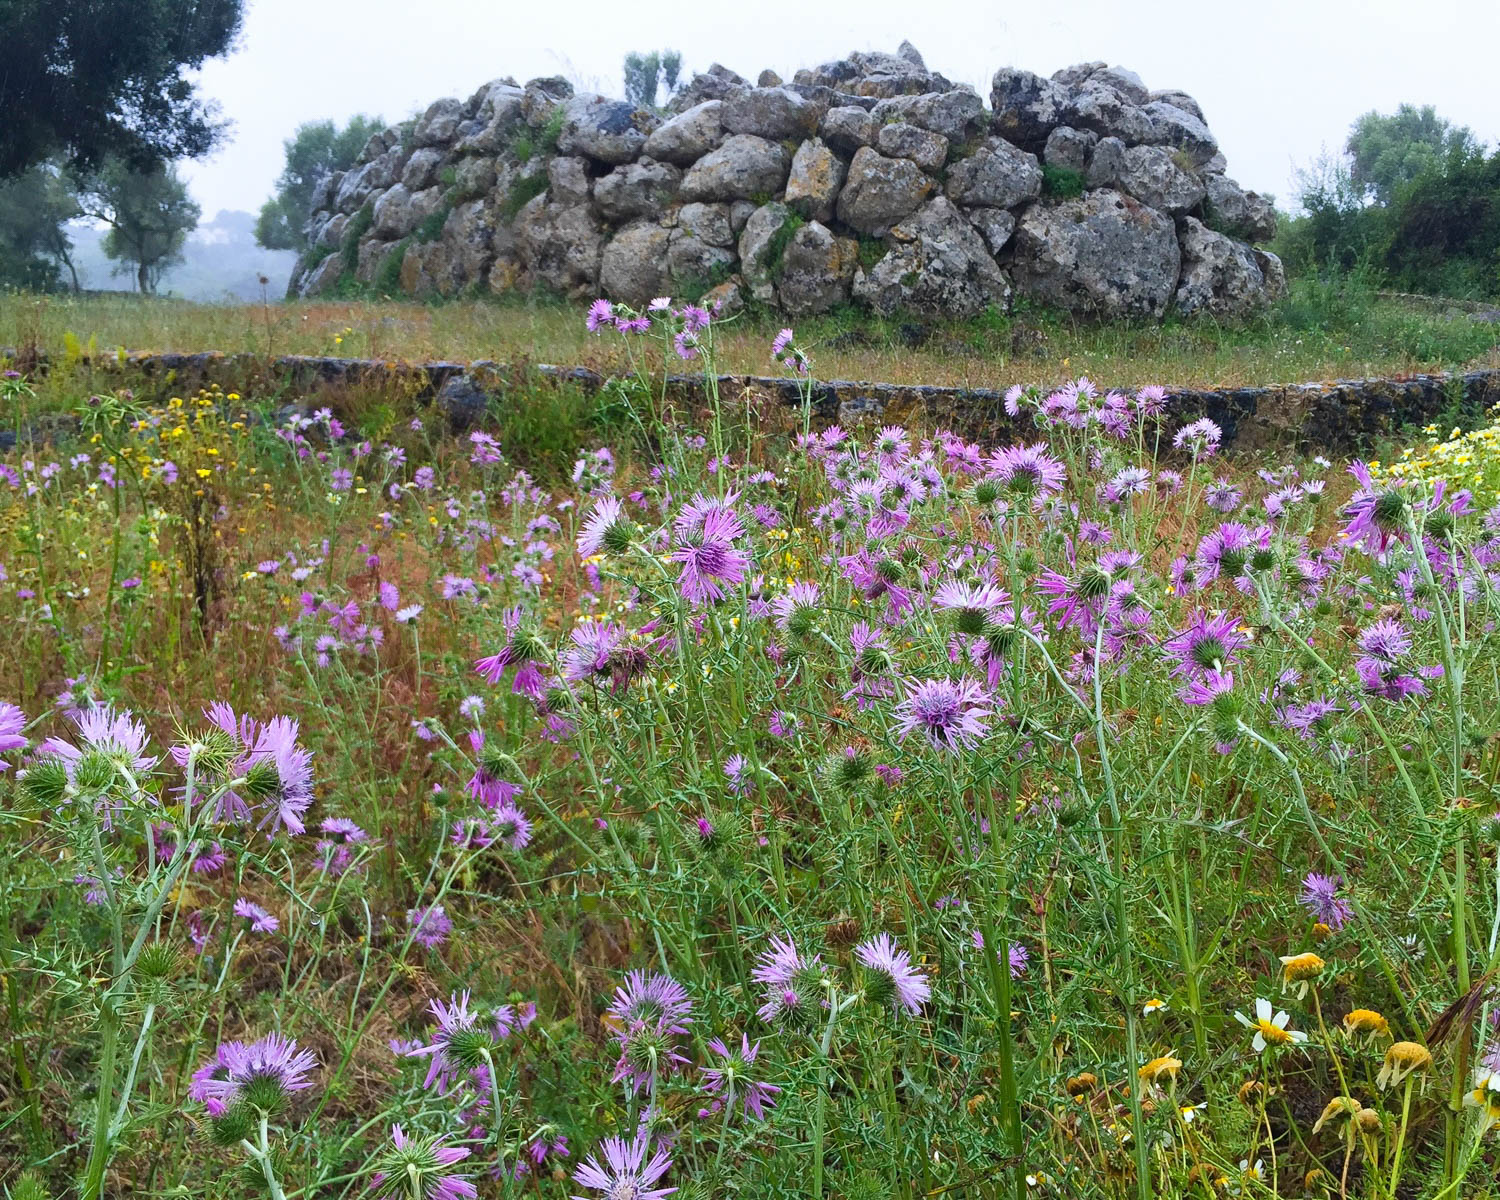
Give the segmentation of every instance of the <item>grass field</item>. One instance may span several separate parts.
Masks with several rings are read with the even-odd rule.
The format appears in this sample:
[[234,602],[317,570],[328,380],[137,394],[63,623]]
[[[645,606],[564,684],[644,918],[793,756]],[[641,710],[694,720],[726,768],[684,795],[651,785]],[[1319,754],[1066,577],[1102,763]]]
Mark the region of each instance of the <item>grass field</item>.
[[[494,424],[456,440],[395,403],[356,429],[331,412],[276,427],[273,400],[77,391],[82,438],[0,457],[0,1184],[13,1199],[377,1200],[723,1200],[1208,1200],[1279,1197],[1494,1200],[1500,1190],[1500,634],[1500,443],[1493,429],[1401,457],[1401,472],[1357,477],[1323,458],[1219,456],[1211,422],[1184,422],[1154,393],[1028,392],[1033,444],[995,448],[931,430],[805,431],[794,414],[708,410],[695,430],[651,377],[616,387],[610,417],[551,447],[549,492],[517,467],[539,440]],[[6,374],[0,404],[22,407],[31,381]],[[561,337],[579,317],[543,313]]]
[[[1236,386],[1384,375],[1427,370],[1500,364],[1500,326],[1395,300],[1382,300],[1350,280],[1328,284],[1303,279],[1277,308],[1243,325],[1225,326],[1209,320],[1096,324],[1045,312],[1020,312],[963,322],[873,318],[856,310],[796,322],[822,378],[999,387],[1087,375],[1113,385]],[[556,304],[458,302],[441,305],[388,302],[203,305],[131,296],[0,297],[0,345],[35,346],[61,353],[69,336],[105,349],[321,354],[374,358],[530,361],[620,370],[626,361],[617,338],[588,335],[574,307]],[[776,373],[766,349],[781,320],[745,317],[720,330],[721,362],[733,373]]]

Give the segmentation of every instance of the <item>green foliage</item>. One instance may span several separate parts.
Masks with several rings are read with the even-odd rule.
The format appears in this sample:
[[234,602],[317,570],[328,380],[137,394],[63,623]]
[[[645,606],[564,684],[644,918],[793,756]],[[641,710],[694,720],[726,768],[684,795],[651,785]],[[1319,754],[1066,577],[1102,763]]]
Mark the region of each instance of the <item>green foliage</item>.
[[1382,205],[1391,205],[1401,188],[1425,175],[1441,171],[1448,160],[1467,158],[1480,150],[1480,144],[1467,126],[1455,126],[1437,114],[1434,107],[1402,104],[1393,115],[1369,111],[1355,120],[1345,146],[1353,185]]
[[276,182],[274,193],[261,208],[256,225],[256,240],[263,248],[302,251],[308,249],[303,228],[311,214],[311,200],[314,191],[323,176],[352,168],[369,138],[385,126],[381,117],[360,114],[354,116],[341,128],[328,120],[305,123],[284,143],[285,165]]
[[490,406],[490,417],[485,426],[494,430],[510,459],[533,475],[543,486],[551,487],[566,484],[579,447],[596,443],[601,435],[599,416],[604,397],[586,392],[572,384],[553,382],[526,371],[514,384],[507,386]]
[[367,201],[348,221],[343,232],[340,250],[343,261],[343,274],[352,277],[358,265],[358,253],[360,241],[373,224],[373,205]]
[[501,206],[502,216],[508,220],[514,218],[529,201],[546,191],[548,184],[547,176],[542,171],[518,177],[512,184]]
[[638,108],[655,109],[658,105],[658,97],[663,91],[668,99],[678,87],[682,63],[682,54],[674,49],[646,53],[632,52],[626,55],[623,66],[625,99]]
[[0,83],[0,179],[56,157],[80,169],[95,170],[109,157],[123,157],[138,169],[165,160],[205,155],[220,139],[224,129],[211,106],[199,98],[187,73],[230,51],[242,21],[243,0],[93,0],[89,3],[52,3],[47,0],[9,0],[0,7],[0,42],[5,58]]
[[400,240],[388,251],[377,270],[371,285],[371,289],[376,295],[395,296],[401,295],[401,272],[407,249],[413,244],[413,237],[408,237]]
[[763,260],[763,265],[773,280],[779,281],[783,273],[785,252],[795,234],[806,224],[804,218],[795,212],[788,212],[782,223],[768,241]]
[[565,117],[563,106],[559,105],[553,109],[539,134],[537,141],[537,149],[542,156],[550,156],[556,153]]
[[438,240],[441,236],[447,220],[453,210],[453,203],[445,203],[425,218],[418,226],[413,235],[413,240],[418,243],[428,243]]
[[[9,180],[0,180],[0,287],[42,292],[55,290],[63,284],[61,269],[71,266],[71,243],[62,225],[80,212],[75,191],[67,175],[48,163],[30,169]],[[72,281],[76,289],[76,273]]]
[[133,270],[139,292],[152,292],[166,267],[181,260],[181,250],[187,235],[197,224],[202,210],[190,199],[186,185],[173,167],[159,165],[142,171],[133,168],[123,159],[111,159],[85,180],[79,197],[83,213],[109,226],[103,245],[105,253],[122,264],[118,271]]
[[1043,182],[1042,187],[1043,195],[1056,199],[1066,199],[1076,197],[1082,194],[1085,184],[1084,174],[1076,169],[1045,164],[1042,167]]
[[861,234],[858,239],[858,248],[857,255],[860,266],[867,271],[873,268],[885,256],[887,249],[883,239]]
[[1500,296],[1500,150],[1487,158],[1482,151],[1456,152],[1399,190],[1391,215],[1390,238],[1384,260],[1392,281],[1402,289],[1452,296]]

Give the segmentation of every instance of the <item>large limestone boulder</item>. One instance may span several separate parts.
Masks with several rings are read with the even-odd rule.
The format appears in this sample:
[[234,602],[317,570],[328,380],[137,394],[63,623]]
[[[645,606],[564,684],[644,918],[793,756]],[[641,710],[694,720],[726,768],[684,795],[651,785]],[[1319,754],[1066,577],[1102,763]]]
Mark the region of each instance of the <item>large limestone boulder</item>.
[[440,172],[446,157],[443,151],[433,147],[424,147],[414,151],[408,159],[401,175],[401,183],[410,192],[420,191],[438,182]]
[[846,178],[846,164],[819,138],[810,138],[802,143],[794,154],[785,190],[785,203],[817,222],[830,220],[834,214],[836,200]]
[[1040,196],[1043,178],[1036,156],[1020,149],[1005,139],[993,136],[985,139],[974,154],[952,165],[948,171],[946,189],[948,198],[960,205],[1010,208]]
[[1176,307],[1185,315],[1203,312],[1222,318],[1243,316],[1264,305],[1270,298],[1264,274],[1251,247],[1209,229],[1195,218],[1187,217],[1181,222],[1180,242],[1182,254],[1180,279],[1175,295]]
[[1099,189],[1057,204],[1034,204],[1023,213],[1014,236],[1012,273],[1020,293],[1055,307],[1108,317],[1135,315],[1160,316],[1177,288],[1181,255],[1174,226],[1170,217],[1112,189]]
[[483,197],[495,188],[497,181],[497,158],[489,156],[473,156],[460,159],[455,169],[454,177],[455,199],[465,200]]
[[1190,114],[1206,125],[1206,120],[1200,105],[1191,95],[1176,89],[1164,89],[1150,92],[1148,96],[1148,102],[1162,101]]
[[593,200],[600,213],[609,220],[618,222],[637,217],[654,217],[666,210],[674,200],[682,179],[682,171],[675,166],[643,157],[637,162],[621,166],[593,182]]
[[400,271],[400,286],[404,294],[420,297],[437,296],[451,296],[457,293],[463,285],[458,269],[456,247],[444,239],[432,242],[411,244],[406,248]]
[[441,241],[452,248],[452,274],[455,290],[481,284],[487,275],[494,258],[493,245],[497,227],[496,213],[483,198],[456,205],[445,222]]
[[312,269],[302,281],[299,289],[301,295],[311,297],[328,295],[334,291],[343,278],[344,264],[342,255],[334,252],[326,257]]
[[871,113],[876,122],[885,124],[900,123],[913,126],[941,136],[951,142],[960,143],[970,140],[981,132],[983,123],[983,102],[977,94],[966,87],[953,90],[915,95],[905,95],[879,101]]
[[404,153],[398,147],[383,153],[377,158],[357,169],[346,172],[335,197],[335,204],[338,210],[352,215],[377,193],[388,189],[399,181],[405,161]]
[[789,168],[789,154],[780,144],[754,135],[738,134],[727,137],[719,147],[700,158],[685,174],[680,191],[683,200],[712,201],[734,200],[780,194],[785,184]]
[[457,154],[497,155],[506,148],[524,122],[523,110],[524,90],[509,80],[499,80],[486,85],[480,89],[474,129],[460,136],[454,147]]
[[1272,301],[1280,299],[1287,294],[1287,284],[1285,270],[1280,258],[1274,253],[1257,248],[1252,251],[1265,279],[1267,299]]
[[710,246],[721,247],[733,247],[736,235],[729,204],[693,202],[684,205],[678,210],[677,228],[683,235],[695,238]]
[[[700,286],[727,275],[737,258],[731,246],[715,244],[687,228],[680,223],[670,234],[667,259],[668,273],[675,286]],[[718,236],[718,229],[713,229],[712,236]],[[726,221],[724,229],[729,229]]]
[[615,101],[592,95],[580,95],[563,103],[563,121],[557,144],[559,153],[583,155],[604,163],[617,164],[629,162],[641,155],[649,135],[659,123],[653,115],[624,101]]
[[587,298],[597,292],[601,256],[606,236],[604,228],[589,205],[561,205],[550,203],[547,194],[532,198],[517,214],[513,228],[516,256],[535,284],[574,298]]
[[397,184],[384,192],[374,204],[371,231],[377,238],[392,240],[404,237],[411,233],[419,219],[415,214],[412,203],[412,194],[403,184]]
[[789,208],[780,202],[772,202],[757,208],[749,217],[740,236],[738,248],[743,279],[754,299],[762,303],[771,304],[775,299],[774,265],[771,254],[774,242],[781,230],[795,216]]
[[924,205],[916,215],[893,228],[888,239],[890,250],[872,269],[858,271],[853,286],[854,295],[882,314],[908,309],[964,316],[976,315],[992,305],[1004,308],[1009,305],[1011,290],[1007,277],[996,264],[980,234],[949,199],[939,197]]
[[770,87],[736,88],[723,100],[721,114],[724,127],[730,134],[750,134],[773,141],[804,138],[814,133],[826,108],[784,86]]
[[1125,163],[1118,187],[1150,207],[1172,213],[1181,213],[1193,208],[1205,197],[1205,185],[1198,175],[1185,169],[1179,164],[1177,153],[1160,146],[1142,145],[1126,149],[1124,157]]
[[1118,137],[1129,145],[1149,141],[1153,131],[1152,119],[1125,94],[1098,76],[1093,76],[1071,92],[1064,110],[1065,124],[1092,131],[1103,137]]
[[848,300],[850,289],[858,263],[858,244],[854,239],[837,236],[821,222],[813,221],[798,229],[785,246],[776,287],[776,295],[781,307],[794,316],[824,312]]
[[1206,190],[1205,211],[1211,225],[1221,232],[1252,242],[1263,242],[1273,240],[1276,231],[1274,208],[1255,192],[1244,191],[1234,180],[1220,174],[1208,173],[1203,177]]
[[358,282],[371,285],[381,276],[387,259],[390,255],[400,252],[402,244],[398,241],[387,241],[372,237],[368,237],[359,243],[355,277]]
[[412,145],[419,148],[451,146],[455,139],[458,127],[465,115],[463,103],[455,98],[445,98],[433,102],[416,122],[412,132]]
[[1219,152],[1217,141],[1199,117],[1166,101],[1158,100],[1145,105],[1141,110],[1151,121],[1150,142],[1175,148],[1187,156],[1194,166],[1201,168],[1212,160]]
[[1087,188],[1117,188],[1126,168],[1126,145],[1120,138],[1107,137],[1099,140],[1091,151],[1085,179]]
[[1018,146],[1030,150],[1041,150],[1052,128],[1068,122],[1063,118],[1069,95],[1065,87],[1031,72],[1006,66],[997,71],[993,77],[991,97],[993,131]]
[[939,134],[909,123],[899,122],[882,126],[879,132],[876,145],[880,152],[889,157],[908,158],[928,173],[937,173],[947,161],[949,139]]
[[910,160],[886,157],[866,146],[856,153],[850,165],[844,187],[839,196],[836,208],[839,220],[863,234],[879,236],[917,209],[935,190],[935,182]]
[[667,112],[680,113],[707,101],[724,99],[734,89],[749,86],[749,81],[732,70],[718,63],[714,63],[704,72],[696,74],[690,81],[676,92],[667,105]]
[[826,112],[820,125],[820,134],[826,144],[846,158],[852,157],[860,148],[874,145],[881,125],[869,110],[853,105],[841,105],[832,107]]
[[522,119],[529,128],[539,131],[550,122],[556,109],[574,95],[574,89],[566,78],[559,76],[535,78],[526,82],[522,91],[521,112]]
[[571,206],[587,203],[591,196],[593,184],[589,170],[589,160],[580,156],[557,155],[548,160],[546,166],[549,198],[554,205]]
[[663,123],[648,136],[642,152],[649,157],[687,168],[721,143],[725,134],[722,118],[723,101],[715,99],[706,101],[682,112]]
[[1006,209],[981,207],[967,210],[967,215],[970,222],[981,234],[991,253],[998,255],[1009,242],[1017,223],[1015,215]]
[[622,228],[603,249],[600,268],[600,288],[607,296],[640,307],[667,291],[670,230],[653,221],[640,221]]
[[1081,173],[1086,172],[1094,147],[1099,141],[1098,135],[1090,131],[1074,129],[1068,126],[1059,126],[1052,131],[1047,138],[1042,158],[1047,166],[1076,171]]

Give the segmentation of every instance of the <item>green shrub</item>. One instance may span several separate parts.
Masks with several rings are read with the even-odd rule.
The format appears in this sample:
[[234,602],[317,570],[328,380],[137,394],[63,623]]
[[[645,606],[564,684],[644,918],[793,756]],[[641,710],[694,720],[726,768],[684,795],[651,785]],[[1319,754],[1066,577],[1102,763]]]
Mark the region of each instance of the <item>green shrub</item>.
[[400,240],[382,261],[372,284],[372,290],[379,295],[395,296],[401,294],[401,271],[406,252],[413,240],[410,236]]
[[867,271],[873,268],[884,256],[886,252],[886,247],[882,239],[866,236],[861,236],[858,241],[858,259],[860,266]]
[[559,104],[553,110],[538,136],[538,148],[543,156],[549,156],[556,153],[564,120],[564,108]]
[[343,260],[343,273],[351,277],[358,267],[358,249],[360,241],[373,225],[373,205],[367,202],[350,219],[345,228],[342,238],[340,250]]
[[1042,167],[1043,180],[1042,187],[1043,195],[1056,199],[1066,199],[1080,196],[1084,190],[1085,178],[1083,173],[1075,169],[1047,164]]
[[787,247],[794,236],[806,223],[802,216],[790,211],[768,242],[763,261],[765,267],[772,280],[780,281],[784,267],[784,258]]
[[528,131],[518,134],[512,142],[511,150],[521,165],[529,163],[535,152],[535,144]]
[[430,214],[419,224],[413,236],[416,242],[424,244],[438,240],[441,236],[447,220],[453,210],[453,203],[446,203]]
[[540,173],[518,177],[511,186],[501,207],[502,216],[507,220],[513,219],[528,202],[548,189],[548,180],[546,174]]

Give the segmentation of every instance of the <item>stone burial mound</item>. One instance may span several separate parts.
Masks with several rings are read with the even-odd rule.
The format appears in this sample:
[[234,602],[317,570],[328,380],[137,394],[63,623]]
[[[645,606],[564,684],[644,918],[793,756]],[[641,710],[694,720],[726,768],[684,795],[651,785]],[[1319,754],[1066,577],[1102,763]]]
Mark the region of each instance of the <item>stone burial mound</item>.
[[1283,292],[1280,260],[1255,246],[1275,234],[1272,206],[1233,181],[1197,101],[1180,90],[1152,91],[1130,70],[1094,61],[1046,77],[1006,66],[995,73],[989,100],[931,70],[908,42],[896,53],[862,53],[798,72],[789,83],[763,71],[755,85],[719,64],[689,81],[660,113],[573,89],[563,78],[489,82],[468,99],[437,100],[416,120],[372,136],[354,168],[325,177],[316,190],[308,233],[313,248],[294,272],[290,295],[333,295],[353,282],[416,296],[538,290],[574,298],[604,296],[638,305],[658,295],[700,296],[731,311],[750,301],[794,315],[822,312],[852,300],[883,314],[909,309],[966,317],[1021,295],[1049,306],[1106,317],[1203,312],[1230,317],[1247,313]]

